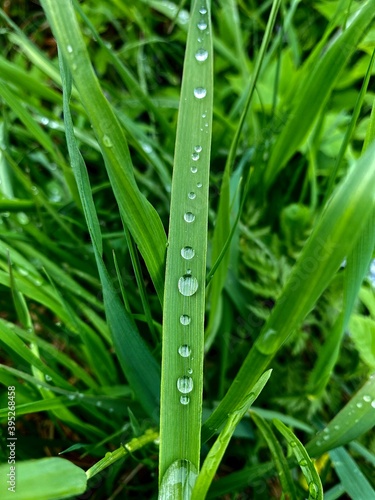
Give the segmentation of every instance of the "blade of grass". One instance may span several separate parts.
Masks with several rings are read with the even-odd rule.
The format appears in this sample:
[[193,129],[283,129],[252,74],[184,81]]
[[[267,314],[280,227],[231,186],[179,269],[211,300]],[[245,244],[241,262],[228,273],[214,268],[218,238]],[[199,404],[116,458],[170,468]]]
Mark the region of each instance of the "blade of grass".
[[107,170],[116,199],[122,216],[139,248],[161,301],[163,296],[163,281],[166,240],[165,233],[160,218],[155,210],[140,191],[135,181],[130,155],[125,137],[117,119],[112,109],[101,90],[90,61],[72,5],[62,0],[42,0],[42,5],[57,41],[62,54],[74,77],[74,82],[100,145]]
[[160,441],[160,481],[173,462],[184,460],[195,470],[199,470],[201,414],[202,410],[205,287],[209,178],[213,90],[213,66],[212,33],[210,13],[210,2],[195,0],[192,5],[184,65],[177,129],[171,199],[170,219],[163,317],[163,333]]
[[264,370],[282,345],[312,308],[339,268],[343,260],[350,252],[365,226],[374,208],[375,201],[373,189],[375,182],[375,144],[373,144],[358,161],[339,188],[310,237],[288,280],[283,292],[265,325],[223,400],[203,426],[203,439],[208,439],[223,422],[233,406],[249,389]]
[[69,102],[72,83],[71,76],[63,56],[60,57],[61,71],[64,90],[64,118],[68,148],[73,170],[77,181],[78,189],[82,202],[83,209],[91,239],[101,281],[103,289],[103,295],[107,321],[113,336],[115,350],[125,374],[141,403],[148,413],[155,419],[159,398],[160,371],[157,364],[137,330],[132,318],[126,311],[119,299],[102,258],[102,237],[86,167],[75,141],[73,126],[69,108]]

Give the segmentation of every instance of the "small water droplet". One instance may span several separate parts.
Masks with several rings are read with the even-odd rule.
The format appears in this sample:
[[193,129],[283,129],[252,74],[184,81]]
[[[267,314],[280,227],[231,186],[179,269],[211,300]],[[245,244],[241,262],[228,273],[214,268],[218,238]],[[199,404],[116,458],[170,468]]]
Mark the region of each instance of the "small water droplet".
[[198,153],[200,153],[202,150],[202,146],[198,145],[194,147],[194,151]]
[[319,493],[319,489],[317,485],[316,485],[313,481],[309,483],[309,491],[310,495],[313,499],[317,498]]
[[199,10],[199,13],[203,15],[206,14],[207,14],[207,9],[203,7]]
[[356,404],[357,408],[361,408],[363,405],[363,403],[361,402],[359,402]]
[[49,119],[45,117],[42,117],[41,119],[41,123],[44,125],[48,125],[49,121]]
[[184,215],[184,220],[189,223],[193,222],[195,219],[195,215],[191,212],[186,212]]
[[208,57],[208,51],[202,48],[200,50],[199,48],[195,55],[195,59],[200,62],[204,62]]
[[195,294],[198,288],[198,283],[197,279],[188,274],[187,274],[179,278],[178,284],[178,288],[181,294],[185,296],[191,296]]
[[191,318],[187,315],[184,314],[180,316],[180,323],[185,326],[189,325],[191,321]]
[[178,352],[181,356],[185,358],[190,356],[191,352],[191,348],[186,344],[183,345],[182,345],[178,348]]
[[46,374],[45,376],[45,380],[48,382],[52,382],[52,377],[50,375]]
[[200,31],[204,31],[207,27],[207,24],[203,19],[198,22],[197,26]]
[[69,394],[68,397],[69,400],[74,400],[76,397],[76,395],[74,394]]
[[66,49],[67,47],[67,52],[71,54],[72,52],[73,54],[73,47],[71,45],[67,45]]
[[105,146],[110,148],[114,146],[113,145],[110,139],[107,135],[104,135],[103,138],[103,143]]
[[207,115],[206,112],[202,114],[202,118],[206,118]]
[[196,194],[194,192],[190,192],[189,194],[188,192],[188,198],[192,200],[196,198]]
[[197,183],[197,188],[201,188],[202,187],[202,183],[200,182]]
[[194,166],[193,166],[191,168],[191,172],[195,174],[196,172],[197,174],[198,168]]
[[113,413],[114,412],[114,408],[110,407],[112,408],[109,408],[108,412],[109,410],[109,413]]
[[180,393],[186,394],[190,393],[193,389],[193,379],[187,376],[183,376],[177,379],[177,387]]
[[180,403],[184,405],[185,405],[189,404],[190,400],[191,399],[187,396],[185,395],[181,396],[180,397]]
[[299,461],[299,465],[303,467],[306,467],[308,464],[306,459],[302,459]]
[[363,398],[364,401],[368,403],[371,402],[371,397],[368,395],[364,395]]
[[371,403],[371,405],[375,410],[375,401],[374,399]]
[[102,406],[102,402],[101,401],[97,401],[96,404],[97,407],[101,407]]
[[193,161],[195,161],[199,160],[199,156],[200,157],[198,153],[193,153],[191,158],[192,158]]
[[191,368],[190,367],[187,371],[189,375],[190,373],[190,376],[193,372],[193,369]]
[[195,254],[195,252],[193,248],[189,246],[186,246],[181,249],[181,255],[184,259],[189,260],[193,258]]
[[290,441],[292,442],[289,442],[289,445],[292,447],[294,447],[298,444],[294,441]]
[[338,425],[334,425],[334,430],[339,430],[340,428],[340,426]]
[[206,96],[207,92],[205,88],[201,87],[198,87],[194,89],[194,96],[198,99],[202,99]]

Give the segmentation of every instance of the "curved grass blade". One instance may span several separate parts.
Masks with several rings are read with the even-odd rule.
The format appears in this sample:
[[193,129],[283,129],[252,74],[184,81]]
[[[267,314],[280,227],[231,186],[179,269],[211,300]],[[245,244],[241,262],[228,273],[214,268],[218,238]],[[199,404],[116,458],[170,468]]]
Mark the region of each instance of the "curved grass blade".
[[283,495],[290,500],[296,500],[296,493],[293,479],[290,472],[289,466],[281,447],[269,424],[259,415],[252,411],[251,410],[250,415],[253,420],[262,434],[270,450],[280,481],[282,487]]
[[277,175],[300,146],[313,126],[322,109],[323,109],[340,74],[348,60],[369,27],[375,15],[375,0],[370,0],[361,7],[357,15],[347,29],[340,34],[330,46],[322,57],[311,69],[307,74],[306,80],[300,85],[296,95],[290,118],[283,129],[272,151],[265,175],[265,184],[268,189]]
[[250,407],[262,391],[271,375],[272,370],[267,370],[260,378],[251,391],[228,417],[227,421],[223,429],[220,433],[217,439],[211,448],[204,462],[195,484],[190,500],[203,500],[206,496],[216,472],[218,468],[233,434],[237,426]]
[[213,90],[213,66],[212,33],[210,17],[210,2],[195,0],[192,6],[185,58],[177,128],[171,202],[163,319],[162,386],[161,397],[160,480],[172,463],[178,460],[186,460],[199,471],[203,376],[206,250],[207,240],[209,175]]
[[323,500],[323,490],[320,478],[305,448],[290,429],[284,425],[281,421],[275,419],[273,422],[276,427],[285,438],[290,446],[295,457],[302,471],[308,485],[309,493],[309,500]]
[[142,405],[150,416],[156,420],[159,400],[160,380],[160,372],[157,364],[137,330],[134,322],[123,306],[116,292],[103,260],[102,255],[102,237],[94,203],[87,171],[84,161],[75,142],[72,120],[69,108],[69,103],[72,80],[63,56],[61,56],[61,72],[64,90],[64,117],[66,132],[67,144],[74,174],[77,180],[78,189],[82,202],[83,209],[93,246],[96,261],[103,289],[103,296],[107,321],[112,333],[114,346],[122,368],[130,384]]
[[330,282],[344,259],[351,251],[366,225],[375,207],[375,199],[373,187],[375,183],[375,142],[359,160],[339,188],[307,242],[302,253],[287,282],[283,292],[231,386],[223,400],[203,426],[203,438],[208,439],[225,420],[231,409],[248,391],[292,332],[298,327]]
[[161,301],[163,296],[163,281],[166,244],[165,233],[159,215],[139,190],[134,177],[133,168],[126,140],[118,121],[111,107],[101,91],[98,81],[94,73],[74,12],[72,4],[61,0],[42,0],[41,4],[46,14],[63,56],[70,70],[74,75],[74,82],[91,123],[101,148],[108,174],[121,214],[141,252],[157,292]]

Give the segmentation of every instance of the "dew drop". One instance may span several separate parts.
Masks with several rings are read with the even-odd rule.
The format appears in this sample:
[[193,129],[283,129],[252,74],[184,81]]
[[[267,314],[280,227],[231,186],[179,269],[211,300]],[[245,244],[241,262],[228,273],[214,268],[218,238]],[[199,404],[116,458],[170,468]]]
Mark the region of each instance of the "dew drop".
[[193,166],[191,168],[191,172],[193,173],[197,173],[198,169],[197,167]]
[[199,48],[195,55],[195,59],[200,62],[201,62],[205,61],[208,57],[208,51],[204,49],[201,48],[200,50]]
[[49,119],[45,117],[42,117],[41,119],[41,123],[44,125],[48,125],[49,123]]
[[197,279],[193,277],[188,274],[187,274],[179,278],[178,284],[178,288],[180,293],[185,296],[191,296],[195,294],[198,288],[198,283]]
[[201,87],[198,87],[194,89],[194,96],[198,99],[202,99],[206,96],[207,92],[205,88]]
[[186,212],[184,215],[184,220],[189,223],[193,222],[195,219],[195,215],[191,212]]
[[362,402],[359,402],[356,404],[357,408],[361,408],[363,406]]
[[198,153],[200,153],[202,150],[202,146],[198,145],[194,147],[194,151]]
[[191,347],[185,344],[183,345],[182,345],[178,348],[178,352],[180,355],[181,356],[185,358],[190,356],[191,352]]
[[101,401],[97,401],[96,404],[97,407],[101,407],[102,406],[102,402]]
[[371,402],[371,397],[367,395],[365,395],[364,397],[363,395],[363,400],[368,403]]
[[374,399],[371,403],[372,408],[374,408],[375,410],[375,401]]
[[315,499],[316,498],[317,498],[319,493],[319,489],[317,485],[313,482],[313,481],[309,483],[309,491],[311,498]]
[[302,459],[299,461],[299,465],[303,467],[306,467],[308,464],[306,459]]
[[190,192],[189,194],[188,192],[188,198],[192,200],[196,198],[196,194],[194,192]]
[[193,248],[189,246],[186,246],[181,249],[181,255],[184,259],[189,260],[193,258],[195,254],[195,252]]
[[180,396],[180,403],[184,405],[188,405],[190,401],[190,398],[188,396],[184,395],[182,396]]
[[103,143],[105,146],[110,148],[114,146],[113,145],[110,139],[107,135],[104,135],[103,138]]
[[201,188],[202,187],[202,183],[200,182],[197,183],[197,188]]
[[204,20],[200,20],[197,25],[198,29],[202,31],[203,31],[207,28],[207,24]]
[[187,371],[190,376],[193,372],[193,369],[191,368],[190,367]]
[[292,447],[296,447],[297,443],[295,441],[291,441],[290,443],[289,441],[290,446]]
[[192,377],[184,376],[177,379],[177,387],[180,393],[186,394],[190,393],[193,389],[193,381]]
[[69,54],[73,53],[73,47],[71,45],[67,45],[67,51]]
[[68,397],[69,400],[73,400],[77,397],[73,394],[69,394]]
[[199,156],[200,157],[198,153],[196,152],[194,153],[193,153],[191,158],[192,158],[193,161],[195,161],[199,160]]
[[45,375],[45,379],[47,382],[51,382],[52,381],[52,377],[47,374]]
[[185,326],[189,325],[191,321],[191,318],[187,315],[184,314],[180,316],[180,323]]
[[206,14],[207,14],[207,9],[203,7],[199,10],[199,13],[203,15]]

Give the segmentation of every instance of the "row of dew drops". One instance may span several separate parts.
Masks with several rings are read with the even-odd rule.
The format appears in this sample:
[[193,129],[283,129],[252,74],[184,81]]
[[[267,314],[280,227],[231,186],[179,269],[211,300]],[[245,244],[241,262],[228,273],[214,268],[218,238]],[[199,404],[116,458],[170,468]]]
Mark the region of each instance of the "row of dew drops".
[[[196,278],[191,275],[191,270],[187,269],[186,274],[179,278],[178,283],[178,289],[181,294],[186,297],[194,296],[198,289],[198,282]],[[188,405],[190,401],[188,394],[192,392],[194,383],[191,376],[192,372],[191,367],[187,371],[189,375],[185,375],[178,378],[177,383],[177,389],[181,394],[180,399],[180,403],[184,405]],[[190,167],[191,174],[196,174],[198,171],[197,163],[200,157],[202,150],[202,146],[196,145],[190,159],[195,163]],[[182,258],[188,261],[194,258],[195,254],[195,250],[190,246],[184,246],[181,250],[181,254]],[[191,354],[191,350],[190,346],[186,344],[181,344],[178,349],[178,354],[185,359],[190,358]],[[195,59],[200,63],[206,61],[208,57],[208,51],[203,47],[198,49],[195,55]],[[206,97],[207,92],[204,87],[194,87],[194,96],[198,99],[202,99]],[[207,28],[207,21],[202,17],[197,24],[198,31],[203,35]],[[188,211],[184,213],[184,221],[188,224],[195,222],[195,213]],[[180,317],[180,324],[186,328],[191,322],[191,317],[183,313]],[[191,200],[196,200],[196,193],[193,191],[189,191],[187,196]],[[199,11],[202,16],[207,14],[207,9],[203,6]],[[198,189],[202,187],[202,183],[198,182],[196,186]],[[200,35],[198,41],[202,43],[203,39]],[[206,118],[206,112],[201,117]]]

